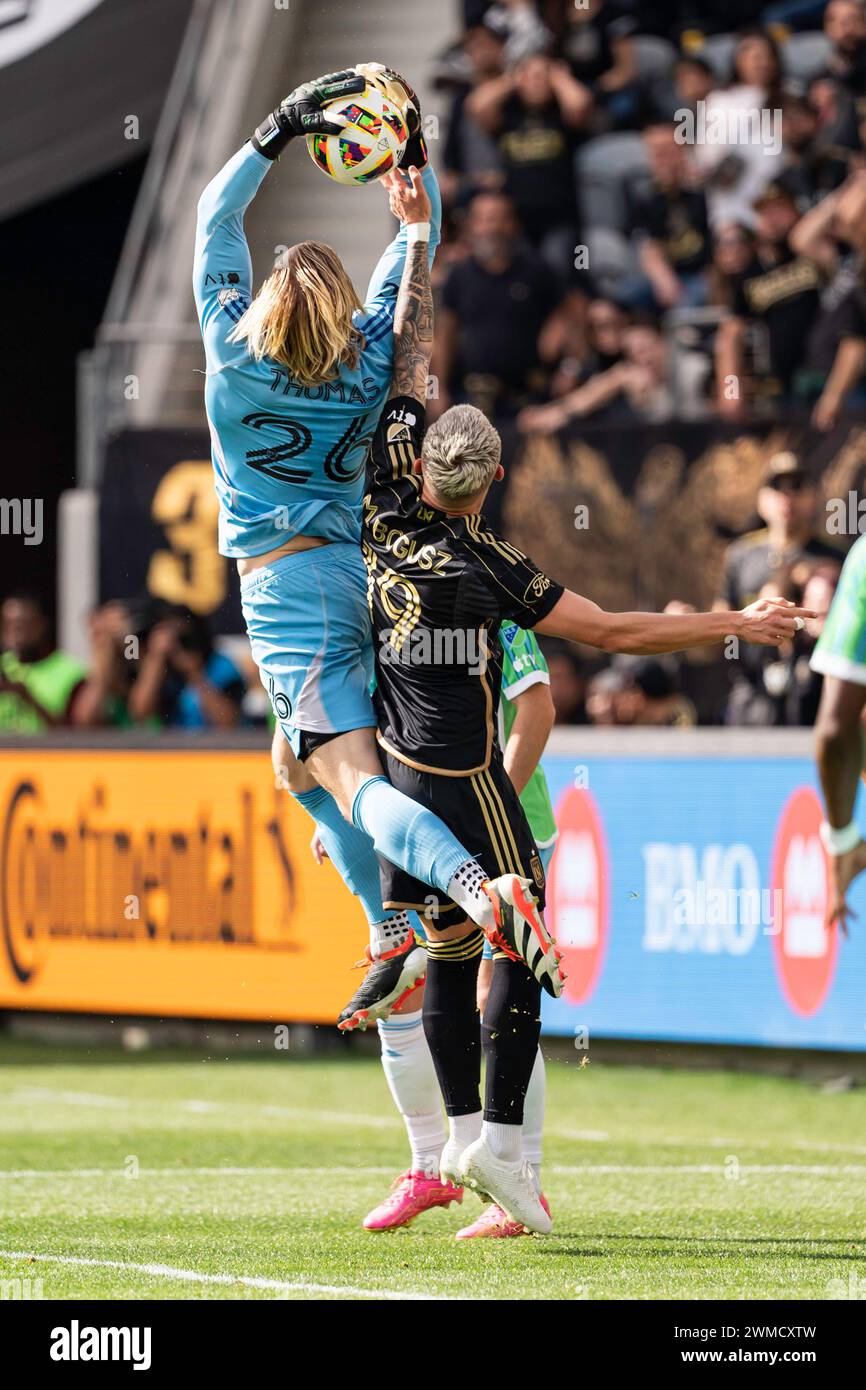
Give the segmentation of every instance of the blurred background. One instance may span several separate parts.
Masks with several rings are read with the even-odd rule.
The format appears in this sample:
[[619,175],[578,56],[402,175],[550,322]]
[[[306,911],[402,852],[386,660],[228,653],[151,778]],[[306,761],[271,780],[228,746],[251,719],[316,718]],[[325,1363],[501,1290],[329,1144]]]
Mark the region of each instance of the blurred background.
[[[822,614],[788,646],[657,659],[610,658],[552,642],[546,646],[559,725],[547,764],[563,828],[551,907],[573,959],[571,998],[545,1021],[561,1033],[589,1021],[602,1033],[863,1049],[863,1008],[820,924],[826,888],[808,736],[821,690],[808,664],[847,549],[858,535],[866,442],[866,13],[857,0],[653,0],[364,1],[162,0],[0,0],[0,213],[5,263],[5,493],[0,509],[0,724],[5,814],[2,1004],[38,1009],[265,1018],[286,1007],[261,944],[295,955],[292,1017],[328,1021],[336,996],[302,924],[322,911],[323,878],[308,867],[303,826],[272,785],[266,754],[270,710],[242,634],[236,573],[215,551],[216,517],[190,271],[196,197],[216,169],[292,85],[318,72],[372,58],[404,71],[422,96],[426,134],[445,194],[445,237],[436,265],[437,333],[429,413],[469,400],[489,413],[502,432],[508,475],[489,502],[493,521],[558,578],[609,608],[742,607],[765,591],[785,594]],[[336,187],[295,148],[263,188],[245,223],[259,283],[285,245],[311,235],[336,246],[360,290],[391,230],[380,190]],[[677,920],[676,891],[758,892],[758,919]],[[260,973],[242,1004],[225,960],[201,976],[204,943],[235,943]],[[328,879],[326,901],[349,959],[360,932],[352,905]],[[801,935],[785,934],[784,902]]]

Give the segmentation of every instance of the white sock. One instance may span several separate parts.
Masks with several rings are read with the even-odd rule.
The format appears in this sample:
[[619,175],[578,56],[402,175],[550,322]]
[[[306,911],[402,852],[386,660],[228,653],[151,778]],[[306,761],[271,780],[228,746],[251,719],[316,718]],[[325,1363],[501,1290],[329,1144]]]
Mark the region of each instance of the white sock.
[[397,1015],[378,1023],[382,1054],[382,1064],[392,1097],[405,1122],[411,1148],[413,1171],[422,1172],[429,1177],[438,1175],[440,1157],[445,1141],[445,1125],[440,1090],[419,1012],[413,1014]]
[[408,912],[401,910],[382,922],[370,923],[369,929],[370,935],[370,954],[374,959],[382,956],[404,942],[408,933],[412,930],[411,923]]
[[479,1138],[482,1132],[482,1114],[480,1110],[469,1114],[449,1116],[450,1137],[465,1148]]
[[447,889],[448,897],[465,911],[469,917],[485,930],[492,928],[495,924],[492,903],[483,890],[483,885],[489,880],[475,860],[469,860],[457,870],[449,882]]
[[495,1157],[507,1162],[519,1162],[522,1155],[522,1125],[509,1125],[493,1122],[483,1121],[482,1137],[487,1143]]
[[542,1156],[542,1142],[545,1108],[546,1078],[543,1056],[539,1047],[530,1079],[524,1104],[523,1143],[523,1156],[529,1163],[533,1171],[539,1191]]

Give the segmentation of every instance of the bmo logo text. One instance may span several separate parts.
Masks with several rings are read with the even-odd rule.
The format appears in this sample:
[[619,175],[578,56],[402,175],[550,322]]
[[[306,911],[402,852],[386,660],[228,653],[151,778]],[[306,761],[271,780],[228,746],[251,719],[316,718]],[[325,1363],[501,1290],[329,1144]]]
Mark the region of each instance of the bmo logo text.
[[608,933],[608,856],[600,818],[589,791],[572,787],[562,798],[557,807],[559,838],[551,866],[546,895],[548,920],[559,948],[564,952],[563,968],[568,977],[564,987],[564,997],[572,1003],[582,1003],[592,995],[600,973]]
[[819,836],[822,810],[817,794],[809,787],[800,787],[788,799],[780,818],[773,851],[772,882],[779,891],[781,906],[773,943],[774,957],[784,995],[794,1012],[806,1016],[814,1014],[825,1001],[833,978],[838,947],[838,932],[824,926],[829,887],[826,857]]

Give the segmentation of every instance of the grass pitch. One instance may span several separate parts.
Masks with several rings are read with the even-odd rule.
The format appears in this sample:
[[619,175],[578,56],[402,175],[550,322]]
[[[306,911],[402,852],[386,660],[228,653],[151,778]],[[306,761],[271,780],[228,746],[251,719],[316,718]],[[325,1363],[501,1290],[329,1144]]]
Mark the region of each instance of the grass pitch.
[[548,1238],[454,1243],[453,1233],[479,1210],[477,1199],[423,1216],[410,1228],[390,1235],[367,1235],[358,1223],[406,1164],[406,1141],[375,1059],[300,1060],[279,1054],[258,1058],[51,1048],[0,1042],[0,1281],[29,1279],[45,1298],[452,1298],[657,1299],[662,1298],[825,1299],[866,1295],[866,1100],[861,1089],[833,1095],[798,1081],[735,1074],[551,1063],[548,1067],[548,1131],[544,1185],[556,1222]]

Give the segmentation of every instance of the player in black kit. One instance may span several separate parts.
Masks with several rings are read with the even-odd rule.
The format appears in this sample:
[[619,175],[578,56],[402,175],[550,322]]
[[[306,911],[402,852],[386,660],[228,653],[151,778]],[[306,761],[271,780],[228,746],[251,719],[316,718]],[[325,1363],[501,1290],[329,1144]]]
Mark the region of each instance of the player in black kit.
[[[411,274],[405,275],[396,317],[393,396],[384,409],[370,454],[363,540],[376,660],[378,735],[383,765],[392,783],[435,812],[462,838],[491,878],[508,871],[530,881],[543,905],[544,877],[520,802],[503,768],[494,730],[501,675],[500,622],[508,618],[522,626],[612,651],[656,653],[722,641],[728,634],[771,645],[794,632],[808,614],[782,599],[762,599],[741,613],[677,615],[608,612],[551,580],[526,556],[486,526],[480,513],[489,486],[502,475],[499,435],[480,410],[456,405],[424,433],[427,372],[434,331],[427,258],[410,247]],[[498,948],[481,1034],[487,1066],[483,1117],[479,1092],[481,1044],[474,996],[484,935],[452,901],[383,860],[382,885],[385,905],[418,910],[426,926],[428,959],[423,1021],[451,1125],[441,1162],[442,1178],[490,1194],[512,1219],[534,1231],[547,1232],[551,1222],[520,1153],[523,1103],[540,1033],[540,980],[531,945],[503,935],[487,934]],[[544,925],[537,950],[548,951]],[[359,996],[340,1017],[350,1018]]]

